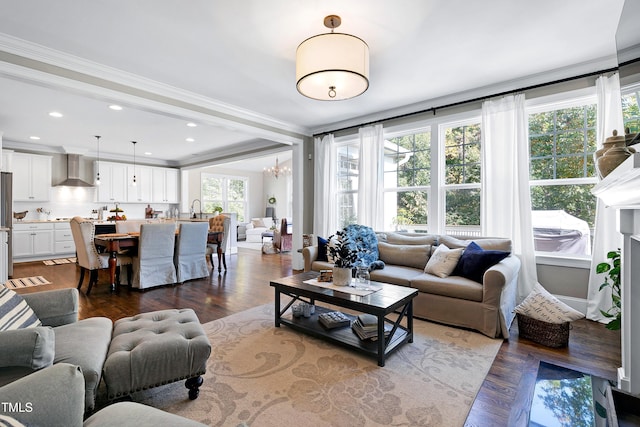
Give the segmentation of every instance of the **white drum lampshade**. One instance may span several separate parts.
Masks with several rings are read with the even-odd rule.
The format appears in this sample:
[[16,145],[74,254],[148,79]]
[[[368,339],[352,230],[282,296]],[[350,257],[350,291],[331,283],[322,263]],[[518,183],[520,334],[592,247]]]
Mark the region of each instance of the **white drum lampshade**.
[[[348,34],[334,32],[315,36],[305,40],[298,46],[296,56],[296,72],[297,90],[304,96],[318,100],[343,100],[355,97],[365,92],[369,86],[369,47],[362,39]],[[341,23],[339,17],[333,15],[325,18],[325,26],[333,29]]]

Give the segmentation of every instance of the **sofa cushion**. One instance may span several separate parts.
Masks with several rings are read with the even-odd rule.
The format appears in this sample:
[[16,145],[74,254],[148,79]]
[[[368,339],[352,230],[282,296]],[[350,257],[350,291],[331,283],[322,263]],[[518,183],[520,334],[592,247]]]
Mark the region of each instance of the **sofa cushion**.
[[584,314],[576,310],[559,300],[537,282],[532,291],[519,305],[515,307],[514,312],[539,320],[549,323],[559,324],[583,318]]
[[110,319],[102,317],[93,317],[73,323],[54,328],[55,336],[55,355],[54,364],[62,362],[80,366],[85,380],[85,410],[90,411],[94,408],[95,398],[102,373],[103,366],[111,340],[113,323]]
[[42,325],[40,321],[32,309],[20,295],[4,286],[0,286],[0,331],[9,330],[15,330],[25,328],[30,328],[37,327]]
[[401,286],[410,286],[412,280],[417,277],[422,273],[422,269],[419,269],[411,267],[395,265],[386,265],[384,269],[376,270],[372,270],[370,273],[370,279],[374,281],[393,284]]
[[464,249],[460,248],[451,249],[443,244],[437,245],[437,247],[424,268],[424,272],[432,274],[442,278],[449,276],[453,271],[458,263]]
[[418,245],[436,245],[438,240],[438,235],[422,234],[417,233],[409,235],[397,233],[389,232],[385,232],[383,233],[378,233],[378,239],[391,244]]
[[444,244],[450,248],[465,248],[473,241],[477,243],[482,249],[489,250],[499,250],[508,252],[512,252],[512,244],[510,239],[504,238],[482,238],[460,239],[452,236],[444,235],[439,238],[439,244]]
[[328,261],[327,254],[327,250],[328,240],[319,236],[317,238],[318,251],[317,256],[317,261]]
[[465,248],[452,274],[464,277],[475,281],[479,283],[483,283],[483,275],[488,269],[502,260],[511,254],[505,251],[491,250],[483,250],[474,240]]
[[254,228],[257,228],[266,227],[265,222],[264,224],[263,219],[259,218],[255,218],[251,220],[251,223]]
[[432,247],[431,245],[401,245],[391,244],[379,241],[378,244],[379,259],[387,265],[391,264],[395,265],[404,266],[420,269],[424,269],[430,256]]
[[469,279],[458,276],[449,276],[445,278],[441,278],[431,274],[424,273],[411,280],[411,287],[416,289],[421,292],[454,298],[480,302],[483,301],[483,286],[480,284]]

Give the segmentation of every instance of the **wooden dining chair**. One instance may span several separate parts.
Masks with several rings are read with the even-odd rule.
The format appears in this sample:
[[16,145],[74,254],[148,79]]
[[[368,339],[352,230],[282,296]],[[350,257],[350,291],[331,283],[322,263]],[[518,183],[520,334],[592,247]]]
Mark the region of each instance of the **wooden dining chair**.
[[[225,254],[226,250],[226,246],[229,234],[230,224],[230,217],[220,214],[209,219],[209,230],[216,232],[223,232],[222,236],[220,237],[221,241],[220,245],[212,243],[208,243],[206,254],[210,259],[212,267],[215,267],[213,260],[213,255],[218,253],[218,249],[220,251],[222,263],[226,272],[227,268]],[[219,272],[221,269],[219,265]]]
[[[70,225],[76,249],[77,257],[77,264],[80,268],[80,278],[77,287],[80,291],[84,278],[85,272],[90,270],[90,275],[88,287],[85,295],[90,295],[93,285],[97,283],[99,270],[109,268],[109,253],[99,253],[94,242],[95,230],[95,225],[93,221],[86,220],[81,217],[77,216],[70,220]],[[132,257],[118,254],[117,259],[116,281],[119,285],[120,279],[120,266],[127,265],[127,270],[128,284],[131,285],[132,271]]]
[[289,230],[289,227],[291,227],[291,220],[286,218],[282,218],[281,223],[279,229],[274,230],[273,243],[274,248],[280,252],[290,252],[292,249],[292,234]]
[[140,232],[137,256],[133,256],[133,276],[132,287],[142,289],[169,284],[175,284],[177,281],[176,271],[174,263],[174,252],[176,235],[174,223],[157,223],[155,224],[142,224],[140,228]]
[[209,273],[206,254],[207,247],[208,227],[208,223],[204,222],[194,222],[190,223],[181,223],[179,226],[179,233],[176,239],[176,243],[174,257],[174,263],[176,268],[177,278],[177,282],[182,283],[188,280],[207,277]]

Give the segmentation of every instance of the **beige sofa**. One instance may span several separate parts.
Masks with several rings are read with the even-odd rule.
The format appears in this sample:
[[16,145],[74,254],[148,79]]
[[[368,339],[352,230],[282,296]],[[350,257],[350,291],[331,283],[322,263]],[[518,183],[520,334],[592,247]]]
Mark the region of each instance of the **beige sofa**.
[[[379,259],[385,262],[385,268],[371,271],[371,280],[416,288],[420,292],[414,301],[413,313],[416,317],[455,326],[474,329],[490,337],[509,338],[509,328],[514,317],[513,311],[516,304],[516,292],[520,261],[517,256],[510,255],[487,270],[483,275],[483,284],[460,276],[440,277],[424,272],[424,267],[437,245],[444,244],[450,248],[466,247],[473,240],[484,250],[501,250],[511,252],[511,241],[507,239],[474,237],[456,237],[444,235],[430,235],[415,233],[387,233],[377,232],[378,240]],[[334,266],[327,261],[318,261],[318,245],[303,248],[302,252],[306,271],[318,271],[322,269],[330,269]]]

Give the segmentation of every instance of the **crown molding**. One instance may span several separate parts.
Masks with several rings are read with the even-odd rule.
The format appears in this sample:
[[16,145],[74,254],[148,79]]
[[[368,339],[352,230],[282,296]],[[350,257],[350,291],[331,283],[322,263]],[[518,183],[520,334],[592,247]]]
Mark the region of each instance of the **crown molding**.
[[[100,87],[101,80],[105,87],[127,95],[135,95],[140,96],[140,92],[146,92],[154,95],[158,98],[164,98],[168,101],[174,100],[176,104],[185,104],[193,106],[197,110],[203,110],[208,111],[208,115],[223,117],[231,124],[248,125],[262,129],[285,134],[305,136],[311,135],[308,129],[248,110],[172,86],[131,73],[88,60],[5,34],[0,32],[0,50],[15,56],[30,60],[29,68],[50,75],[49,84],[60,83],[60,77],[81,83],[93,82],[92,87]],[[22,73],[13,76],[29,81]],[[59,74],[52,70],[51,66],[59,68]],[[2,60],[6,63],[12,60],[6,56]],[[12,69],[6,68],[3,73],[8,74]],[[133,90],[126,92],[126,87]],[[22,64],[21,68],[28,68]],[[66,86],[71,85],[68,81]]]

